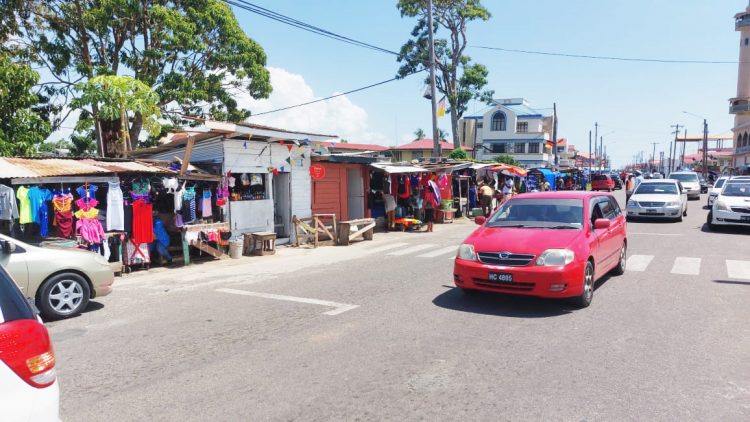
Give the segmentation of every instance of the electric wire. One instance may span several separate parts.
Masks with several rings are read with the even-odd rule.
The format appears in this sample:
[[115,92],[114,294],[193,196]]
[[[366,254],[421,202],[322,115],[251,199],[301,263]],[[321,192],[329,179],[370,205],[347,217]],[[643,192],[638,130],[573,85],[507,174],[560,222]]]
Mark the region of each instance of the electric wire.
[[605,56],[601,56],[577,54],[572,54],[553,52],[513,49],[499,47],[481,46],[472,46],[470,47],[481,49],[525,54],[550,56],[585,59],[636,62],[664,63],[673,64],[738,64],[741,62],[735,61],[692,60],[681,60],[657,59]]
[[348,37],[321,28],[262,7],[245,0],[221,0],[225,3],[243,10],[263,16],[278,22],[282,23],[310,32],[342,42],[384,53],[399,56],[398,52],[384,48]]

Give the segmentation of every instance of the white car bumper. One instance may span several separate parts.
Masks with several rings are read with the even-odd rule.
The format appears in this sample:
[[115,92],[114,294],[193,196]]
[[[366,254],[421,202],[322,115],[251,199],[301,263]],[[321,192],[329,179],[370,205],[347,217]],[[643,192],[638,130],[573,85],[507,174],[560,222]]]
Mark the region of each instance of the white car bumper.
[[628,217],[636,217],[661,218],[674,219],[679,217],[682,213],[681,207],[667,207],[663,206],[661,207],[646,208],[644,207],[627,207],[626,212]]
[[727,225],[746,226],[750,226],[750,213],[744,213],[731,211],[719,210],[713,210],[712,213],[712,224],[719,225]]

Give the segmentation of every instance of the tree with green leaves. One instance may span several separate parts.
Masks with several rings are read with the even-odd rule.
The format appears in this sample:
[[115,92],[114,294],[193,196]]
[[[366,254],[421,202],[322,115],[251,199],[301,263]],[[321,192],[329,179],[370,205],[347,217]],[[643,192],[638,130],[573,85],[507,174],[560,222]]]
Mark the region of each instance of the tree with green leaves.
[[[481,4],[481,0],[433,0],[434,31],[436,36],[441,29],[448,31],[449,39],[435,38],[436,80],[437,90],[446,96],[449,108],[454,147],[460,147],[458,121],[465,113],[472,98],[490,104],[494,91],[484,90],[489,72],[484,65],[471,62],[471,58],[464,54],[467,44],[467,23],[474,21],[488,21],[491,15],[488,10]],[[428,2],[424,0],[399,0],[397,5],[402,17],[418,18],[418,22],[411,33],[411,39],[402,46],[397,60],[402,64],[398,72],[398,77],[404,77],[429,66],[429,33],[427,17]]]
[[457,148],[453,150],[452,150],[449,156],[449,158],[456,160],[464,160],[468,159],[468,155],[467,155],[466,151],[461,148]]
[[442,129],[441,128],[437,128],[438,132],[438,136],[440,141],[445,140],[448,138],[448,133]]
[[507,155],[499,155],[494,158],[495,162],[512,165],[516,166],[520,166],[522,164],[512,157],[513,156]]
[[38,148],[51,133],[51,126],[49,122],[38,109],[40,105],[40,97],[32,91],[40,76],[27,65],[13,62],[7,52],[0,51],[0,156],[35,155]]
[[[242,90],[254,98],[267,98],[271,91],[270,77],[266,67],[266,56],[262,47],[244,33],[230,7],[219,0],[28,0],[31,16],[23,25],[22,38],[30,48],[31,57],[47,68],[54,79],[46,85],[49,92],[68,101],[79,96],[78,86],[99,76],[110,75],[128,75],[152,88],[158,96],[158,106],[177,122],[184,123],[181,117],[210,117],[219,120],[242,121],[251,113],[239,107],[234,98],[236,92]],[[128,118],[128,138],[137,143],[148,117],[135,110]],[[102,129],[114,134],[118,131],[102,127],[114,123],[102,121],[110,115],[102,116],[98,104],[90,103],[88,107],[97,139],[102,137]]]
[[414,134],[417,140],[420,140],[425,139],[426,135],[425,131],[423,129],[419,128],[414,131]]

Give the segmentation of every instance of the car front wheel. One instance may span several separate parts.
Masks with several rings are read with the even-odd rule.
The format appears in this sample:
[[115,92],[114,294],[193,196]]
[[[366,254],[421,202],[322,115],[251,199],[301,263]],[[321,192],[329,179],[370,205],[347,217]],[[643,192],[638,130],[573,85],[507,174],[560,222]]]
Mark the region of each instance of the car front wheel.
[[622,275],[626,272],[627,250],[627,244],[624,242],[621,248],[619,261],[617,266],[614,268],[613,273],[615,275]]
[[79,275],[74,273],[62,273],[49,278],[42,286],[38,295],[37,305],[45,319],[54,320],[67,318],[77,314],[86,309],[90,296],[90,290],[88,284],[85,279]]
[[591,261],[587,261],[586,266],[584,271],[583,282],[583,287],[581,295],[574,299],[574,303],[577,307],[582,308],[588,307],[591,303],[593,298],[594,290],[594,269],[593,265]]

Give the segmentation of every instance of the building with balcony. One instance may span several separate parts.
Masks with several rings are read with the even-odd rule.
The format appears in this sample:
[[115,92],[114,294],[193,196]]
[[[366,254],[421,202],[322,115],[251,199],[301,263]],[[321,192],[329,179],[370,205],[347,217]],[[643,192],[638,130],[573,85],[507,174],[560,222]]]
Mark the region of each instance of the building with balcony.
[[735,28],[740,34],[740,45],[738,75],[737,94],[734,98],[730,99],[730,108],[729,112],[735,116],[735,122],[733,130],[734,150],[733,167],[741,172],[746,173],[750,167],[750,4],[746,10],[735,15]]
[[[458,122],[459,136],[462,145],[474,148],[475,158],[481,160],[492,160],[499,155],[509,155],[527,167],[551,167],[554,163],[554,155],[550,141],[552,137],[552,118],[550,114],[530,107],[527,101],[522,98],[511,98],[494,100],[491,108],[482,115],[465,117]],[[563,144],[562,149],[563,154],[567,151],[567,147]]]

